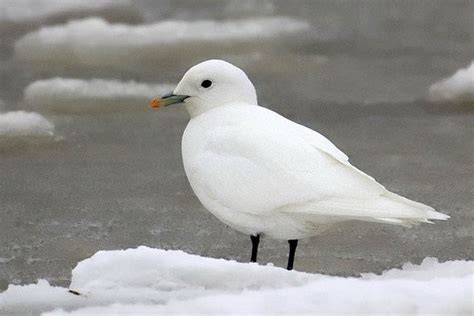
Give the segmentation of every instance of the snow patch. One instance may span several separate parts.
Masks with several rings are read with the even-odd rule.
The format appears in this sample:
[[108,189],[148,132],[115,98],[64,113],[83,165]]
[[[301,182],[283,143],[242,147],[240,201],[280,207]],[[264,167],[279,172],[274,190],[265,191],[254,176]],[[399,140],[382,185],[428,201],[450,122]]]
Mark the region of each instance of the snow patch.
[[40,114],[32,112],[16,111],[11,111],[13,112],[0,113],[0,148],[3,148],[22,143],[38,143],[55,139],[54,134],[54,124],[50,122]]
[[79,263],[73,271],[70,289],[80,292],[79,296],[67,292],[66,288],[50,286],[46,281],[40,280],[37,284],[21,286],[11,285],[0,296],[0,309],[11,314],[51,311],[42,315],[56,315],[122,314],[133,315],[149,313],[156,314],[185,313],[221,314],[226,313],[365,313],[399,313],[422,314],[430,313],[455,314],[472,312],[472,284],[474,261],[452,261],[441,263],[432,258],[425,259],[420,265],[406,264],[403,268],[386,271],[381,275],[365,274],[358,278],[347,278],[305,273],[274,267],[208,258],[187,254],[181,251],[168,251],[143,247],[135,249],[112,251],[100,251],[91,257]]
[[429,100],[433,102],[449,102],[470,103],[474,103],[474,61],[466,68],[460,69],[450,77],[442,80],[432,85],[429,90]]
[[109,112],[143,110],[148,109],[148,102],[152,98],[172,91],[175,86],[170,84],[152,84],[138,83],[133,81],[125,82],[114,80],[110,80],[94,79],[90,80],[55,78],[36,81],[27,86],[24,92],[24,103],[33,109],[61,113],[73,113],[77,114],[82,113]]
[[118,66],[149,63],[173,56],[176,49],[180,48],[195,56],[200,53],[215,53],[217,48],[227,47],[233,43],[246,43],[256,40],[261,40],[285,35],[289,35],[307,30],[311,27],[307,22],[286,17],[273,17],[269,18],[261,18],[219,21],[210,20],[190,21],[169,20],[147,25],[139,25],[111,24],[99,18],[93,18],[71,21],[62,25],[45,27],[25,35],[15,43],[15,52],[18,59],[34,62],[49,62],[54,64],[110,66]]
[[[50,22],[65,20],[72,17],[78,18],[91,15],[116,16],[116,20],[121,20],[130,21],[137,20],[138,12],[131,0],[36,0],[3,0],[0,12],[0,28],[10,25],[23,26],[26,24],[34,25],[38,25]],[[122,15],[122,19],[118,18]]]
[[53,136],[54,125],[41,115],[33,112],[13,111],[14,112],[0,113],[0,138],[17,137],[38,137]]

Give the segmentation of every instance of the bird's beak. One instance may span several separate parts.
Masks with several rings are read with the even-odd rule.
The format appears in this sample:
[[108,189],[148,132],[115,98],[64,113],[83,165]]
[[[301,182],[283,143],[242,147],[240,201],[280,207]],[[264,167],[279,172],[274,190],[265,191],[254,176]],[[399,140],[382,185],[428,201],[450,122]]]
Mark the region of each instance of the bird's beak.
[[158,108],[163,106],[164,107],[174,104],[178,103],[182,103],[185,99],[189,97],[190,96],[184,95],[176,95],[172,93],[170,93],[158,98],[153,98],[149,103],[150,108]]

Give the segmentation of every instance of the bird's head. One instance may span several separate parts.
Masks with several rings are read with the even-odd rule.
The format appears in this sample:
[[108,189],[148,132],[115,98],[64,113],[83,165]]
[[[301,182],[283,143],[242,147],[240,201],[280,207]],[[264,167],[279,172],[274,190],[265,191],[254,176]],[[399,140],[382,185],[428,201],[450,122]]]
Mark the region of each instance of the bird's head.
[[152,100],[149,105],[154,108],[180,103],[185,103],[190,116],[194,117],[213,108],[231,103],[238,102],[256,105],[257,101],[255,88],[243,70],[229,63],[221,60],[209,60],[194,66],[187,71],[172,93],[166,95]]

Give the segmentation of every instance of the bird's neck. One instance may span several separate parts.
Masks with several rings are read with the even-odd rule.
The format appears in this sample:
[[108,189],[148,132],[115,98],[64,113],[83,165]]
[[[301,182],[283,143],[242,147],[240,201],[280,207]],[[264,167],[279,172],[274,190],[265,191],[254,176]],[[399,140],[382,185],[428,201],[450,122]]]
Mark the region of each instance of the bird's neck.
[[256,101],[255,103],[242,102],[238,101],[240,102],[230,102],[219,104],[220,105],[210,103],[202,104],[197,104],[190,102],[191,103],[186,103],[186,108],[189,114],[191,119],[192,119],[206,112],[214,109],[219,107],[224,107],[241,104],[249,105],[253,105],[257,106],[257,105]]

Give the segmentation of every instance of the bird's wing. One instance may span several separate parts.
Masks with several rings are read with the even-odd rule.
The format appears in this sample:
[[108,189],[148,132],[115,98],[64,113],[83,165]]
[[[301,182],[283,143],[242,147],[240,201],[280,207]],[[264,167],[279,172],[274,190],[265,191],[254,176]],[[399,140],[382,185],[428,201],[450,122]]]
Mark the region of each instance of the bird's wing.
[[228,208],[257,215],[269,212],[292,212],[357,219],[383,221],[398,224],[406,224],[410,221],[425,221],[429,218],[439,219],[431,207],[404,198],[388,191],[371,177],[349,164],[347,156],[338,149],[326,138],[320,134],[279,116],[271,114],[263,117],[249,118],[237,124],[224,125],[210,131],[206,138],[205,150],[196,158],[190,176],[196,179],[200,186],[198,195],[219,204],[224,208]]
[[282,117],[281,118],[285,120],[286,125],[291,126],[292,133],[299,137],[303,139],[308,143],[320,150],[326,153],[343,164],[350,165],[348,156],[340,150],[329,140],[321,134],[309,128],[286,119]]

